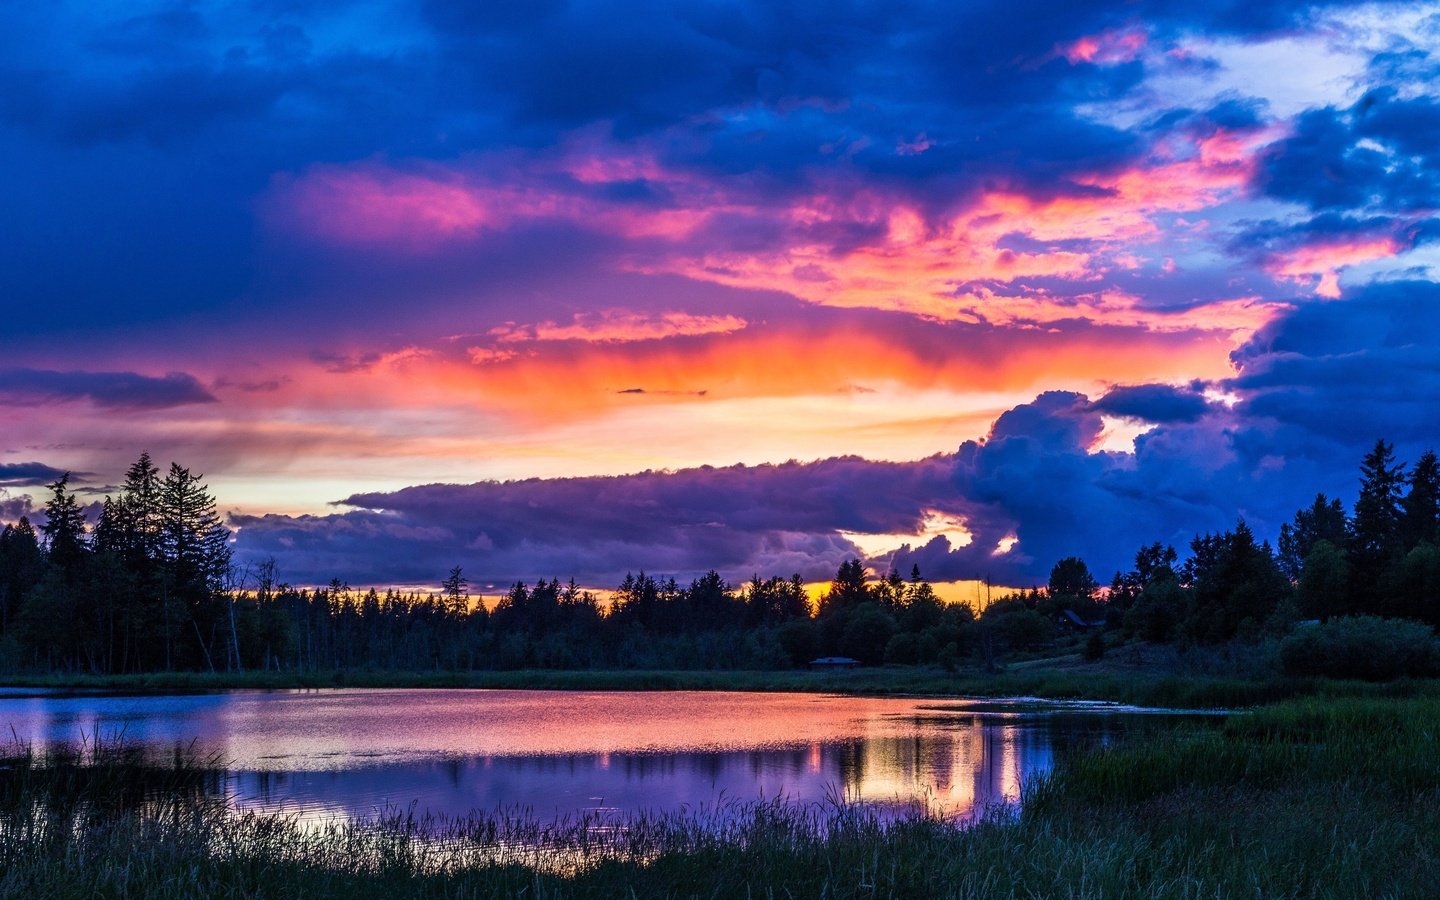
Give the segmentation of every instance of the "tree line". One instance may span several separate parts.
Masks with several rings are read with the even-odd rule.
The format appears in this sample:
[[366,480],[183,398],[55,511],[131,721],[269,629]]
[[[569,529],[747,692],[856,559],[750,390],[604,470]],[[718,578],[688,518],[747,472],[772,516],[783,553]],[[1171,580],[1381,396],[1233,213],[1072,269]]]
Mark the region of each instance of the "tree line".
[[64,477],[52,484],[39,531],[24,519],[0,531],[0,666],[38,670],[119,673],[165,670],[247,670],[603,668],[784,668],[824,655],[848,656],[867,664],[993,664],[1007,654],[1036,651],[1088,631],[1087,652],[1102,653],[1107,640],[1204,645],[1285,635],[1304,621],[1373,614],[1440,625],[1440,464],[1430,451],[1407,468],[1382,439],[1362,461],[1360,491],[1351,509],[1322,494],[1280,529],[1277,547],[1258,539],[1243,519],[1227,531],[1195,536],[1183,561],[1174,547],[1155,542],[1138,550],[1133,566],[1103,587],[1078,557],[1057,561],[1046,585],[1008,595],[982,609],[941,601],[918,570],[872,578],[858,559],[844,561],[826,590],[813,605],[799,576],[759,576],[737,587],[712,571],[686,584],[641,573],[630,575],[606,598],[559,579],[515,584],[490,604],[471,596],[463,570],[456,566],[435,592],[355,590],[338,580],[317,589],[280,582],[272,562],[246,572],[231,566],[230,536],[201,477],[174,463],[163,475],[146,454],[131,466],[116,497],[107,497],[92,528]]

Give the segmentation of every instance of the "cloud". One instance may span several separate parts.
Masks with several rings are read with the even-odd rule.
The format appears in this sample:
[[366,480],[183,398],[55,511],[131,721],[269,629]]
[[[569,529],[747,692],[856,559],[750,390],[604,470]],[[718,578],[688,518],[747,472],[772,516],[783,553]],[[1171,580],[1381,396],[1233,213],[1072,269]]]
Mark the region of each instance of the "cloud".
[[123,410],[154,410],[218,401],[194,376],[181,372],[170,372],[163,376],[150,376],[132,372],[63,371],[15,368],[0,370],[0,403],[23,406],[81,401],[87,401],[100,408]]
[[949,469],[943,459],[904,464],[838,458],[814,463],[691,469],[602,478],[579,478],[414,487],[391,493],[351,496],[343,504],[362,509],[325,516],[238,516],[232,520],[240,529],[236,552],[248,559],[276,556],[289,579],[326,581],[337,576],[356,582],[433,579],[460,563],[473,580],[500,583],[547,574],[580,577],[590,583],[615,582],[633,568],[693,577],[715,567],[737,581],[756,572],[828,578],[843,559],[858,552],[837,530],[872,533],[914,530],[920,524],[922,508],[933,507],[948,489]]
[[[1048,391],[999,415],[984,440],[964,441],[956,451],[909,463],[873,462],[851,457],[808,463],[655,471],[626,476],[429,485],[348,497],[349,512],[307,517],[241,517],[238,550],[246,559],[274,555],[293,579],[372,581],[433,579],[457,563],[481,581],[572,575],[602,585],[638,568],[689,577],[713,566],[732,579],[796,569],[807,578],[827,578],[841,559],[861,552],[849,536],[893,537],[896,550],[875,552],[868,560],[875,568],[919,566],[929,578],[989,578],[1004,584],[1038,583],[1059,558],[1078,554],[1101,574],[1127,566],[1136,547],[1159,539],[1182,548],[1198,533],[1226,528],[1244,516],[1261,536],[1269,536],[1318,490],[1351,501],[1358,460],[1377,437],[1389,437],[1409,458],[1436,442],[1429,400],[1440,391],[1440,287],[1428,282],[1374,285],[1349,300],[1296,307],[1276,319],[1233,355],[1238,373],[1213,385],[1235,397],[1233,405],[1206,402],[1199,385],[1136,384],[1116,387],[1094,400],[1076,391]],[[1142,419],[1157,426],[1135,439],[1133,452],[1095,451],[1105,414]],[[927,534],[927,521],[962,521],[969,543]]]
[[1440,206],[1440,100],[1432,96],[1404,97],[1392,86],[1371,91],[1349,108],[1326,107],[1302,113],[1291,136],[1269,146],[1262,155],[1256,182],[1270,195],[1299,202],[1314,210],[1383,209],[1399,211],[1432,211]]
[[53,482],[67,473],[39,462],[28,462],[26,463],[0,463],[0,487],[29,487],[45,485]]
[[[588,313],[576,313],[568,324],[548,321],[531,324],[506,323],[490,330],[487,336],[499,344],[545,341],[584,341],[606,343],[621,343],[690,335],[723,334],[740,330],[748,324],[744,319],[731,315],[698,315],[677,311],[663,311],[656,313],[618,309],[606,309]],[[471,348],[471,355],[493,353],[482,348]]]
[[1098,412],[1155,423],[1195,422],[1209,410],[1209,404],[1203,395],[1192,387],[1180,387],[1158,384],[1121,386],[1113,388],[1093,403],[1090,407]]
[[32,517],[34,513],[33,500],[27,496],[11,497],[0,487],[0,525],[17,522],[21,517]]

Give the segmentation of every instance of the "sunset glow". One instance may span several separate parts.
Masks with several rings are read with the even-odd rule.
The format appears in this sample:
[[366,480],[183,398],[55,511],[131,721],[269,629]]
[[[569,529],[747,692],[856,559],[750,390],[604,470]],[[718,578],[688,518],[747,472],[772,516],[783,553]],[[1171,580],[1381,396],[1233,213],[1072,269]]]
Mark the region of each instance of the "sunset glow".
[[[360,18],[322,4],[279,11],[141,3],[101,10],[35,5],[2,39],[11,87],[0,133],[15,188],[1,199],[12,236],[0,253],[0,522],[37,515],[47,484],[67,471],[87,503],[99,503],[142,450],[202,471],[237,530],[236,560],[271,559],[295,583],[426,584],[460,564],[478,584],[556,576],[604,586],[632,568],[691,578],[714,566],[734,584],[758,572],[822,583],[852,554],[876,571],[915,564],[946,584],[1034,584],[1059,554],[1088,553],[1098,573],[1124,565],[1137,540],[1174,539],[1245,516],[1268,537],[1315,488],[1349,485],[1354,458],[1382,432],[1405,451],[1434,440],[1389,385],[1432,390],[1437,349],[1437,18],[1420,8],[1288,6],[1245,14],[1204,8],[869,4],[773,16],[762,4],[709,9],[558,5],[522,22],[395,0]],[[1119,511],[1125,522],[1089,530],[1076,523]]]

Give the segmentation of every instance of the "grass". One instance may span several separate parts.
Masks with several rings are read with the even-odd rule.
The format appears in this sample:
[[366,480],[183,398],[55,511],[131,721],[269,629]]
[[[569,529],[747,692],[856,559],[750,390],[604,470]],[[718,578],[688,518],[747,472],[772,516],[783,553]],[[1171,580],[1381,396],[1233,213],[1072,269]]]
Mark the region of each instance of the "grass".
[[115,676],[57,675],[2,677],[0,682],[9,687],[134,692],[174,692],[237,689],[408,688],[468,688],[558,690],[814,692],[862,695],[1021,697],[1106,700],[1141,706],[1204,709],[1251,707],[1304,696],[1440,697],[1440,680],[1404,680],[1380,684],[1312,678],[1244,678],[1091,667],[1081,668],[1041,661],[994,674],[974,672],[948,673],[936,668],[891,666],[832,672],[761,671],[528,670],[496,672],[397,672],[358,670],[318,673],[163,673]]
[[967,829],[924,818],[888,825],[860,811],[761,803],[716,814],[640,818],[617,830],[583,819],[548,826],[517,815],[478,815],[457,822],[424,822],[400,813],[379,821],[311,829],[294,818],[261,814],[232,815],[213,803],[129,807],[106,816],[68,820],[73,826],[37,840],[24,829],[38,803],[12,793],[0,809],[0,895],[61,897],[720,897],[1074,897],[1078,898],[1325,897],[1440,897],[1440,698],[1414,697],[1310,697],[1267,706],[1215,726],[1185,725],[1062,761],[1051,777],[1028,787],[1022,815],[993,817]]

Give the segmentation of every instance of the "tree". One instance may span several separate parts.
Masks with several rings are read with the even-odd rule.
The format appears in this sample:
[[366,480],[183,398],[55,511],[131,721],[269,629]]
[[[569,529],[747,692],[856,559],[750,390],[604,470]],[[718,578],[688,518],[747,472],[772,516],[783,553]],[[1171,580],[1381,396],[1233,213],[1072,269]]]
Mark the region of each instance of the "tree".
[[36,532],[27,518],[22,516],[15,525],[6,525],[0,531],[0,636],[9,633],[14,618],[19,612],[25,597],[44,576],[44,559]]
[[49,486],[53,496],[45,504],[46,523],[41,527],[46,539],[48,558],[51,564],[62,569],[71,569],[79,565],[87,549],[86,540],[86,524],[83,512],[68,487],[70,475],[67,473]]
[[1385,580],[1385,612],[1407,618],[1419,619],[1435,626],[1440,626],[1440,547],[1423,541],[1392,566]]
[[1292,587],[1279,570],[1268,542],[1258,544],[1247,523],[1240,519],[1233,531],[1196,538],[1191,545],[1193,554],[1182,569],[1186,584],[1191,590],[1192,608],[1183,628],[1195,639],[1207,642],[1221,642],[1259,629],[1284,599],[1289,599]]
[[1351,575],[1350,567],[1343,549],[1327,540],[1316,542],[1305,559],[1297,591],[1301,613],[1306,616],[1324,619],[1343,613],[1346,608]]
[[1402,548],[1407,552],[1423,542],[1440,543],[1440,461],[1434,451],[1427,451],[1416,462],[1409,476],[1409,490],[1401,502],[1402,512],[1400,526]]
[[1362,611],[1374,607],[1374,594],[1387,565],[1403,553],[1400,536],[1400,526],[1402,513],[1401,493],[1405,483],[1404,465],[1395,461],[1392,445],[1381,439],[1362,461],[1361,490],[1355,506],[1355,514],[1348,555],[1352,566],[1352,609]]
[[1343,506],[1338,499],[1330,500],[1321,492],[1309,508],[1297,511],[1292,523],[1282,524],[1279,536],[1277,561],[1283,574],[1294,583],[1300,579],[1305,560],[1318,541],[1327,541],[1337,547],[1345,547],[1349,538],[1349,523]]
[[[201,477],[173,462],[159,490],[159,547],[162,563],[162,614],[168,643],[184,628],[178,613],[184,612],[196,637],[196,645],[206,666],[213,671],[214,663],[210,648],[225,617],[220,607],[230,564],[229,532],[219,520],[214,499]],[[173,611],[172,603],[178,600],[181,608]]]
[[469,611],[470,597],[468,593],[468,580],[463,576],[462,567],[454,566],[442,584],[442,589],[448,610],[454,614],[463,616]]
[[1057,562],[1051,569],[1048,584],[1048,595],[1062,603],[1068,600],[1086,603],[1094,599],[1099,586],[1084,561],[1077,557],[1067,557]]
[[822,616],[836,610],[847,609],[872,600],[872,596],[866,581],[864,568],[858,558],[841,562],[835,577],[825,595],[821,598],[820,609]]

